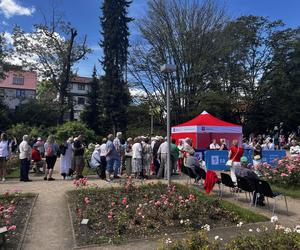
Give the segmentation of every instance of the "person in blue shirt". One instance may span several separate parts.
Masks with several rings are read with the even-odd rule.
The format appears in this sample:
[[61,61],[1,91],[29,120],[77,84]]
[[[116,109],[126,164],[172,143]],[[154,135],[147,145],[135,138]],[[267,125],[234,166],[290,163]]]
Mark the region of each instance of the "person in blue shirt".
[[109,134],[107,138],[106,148],[107,150],[106,158],[107,162],[107,171],[110,177],[111,177],[112,174],[114,178],[120,178],[118,175],[120,167],[120,156],[115,147],[114,142],[113,144],[114,136],[111,134]]

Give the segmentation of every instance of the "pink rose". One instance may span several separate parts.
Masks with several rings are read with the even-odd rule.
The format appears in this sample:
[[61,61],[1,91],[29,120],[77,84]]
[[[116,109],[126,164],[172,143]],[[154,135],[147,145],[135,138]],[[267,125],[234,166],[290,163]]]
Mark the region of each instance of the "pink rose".
[[289,175],[285,173],[283,173],[282,172],[281,177],[287,177]]
[[191,201],[195,201],[196,197],[195,199],[195,196],[192,194],[189,195],[189,200]]
[[156,207],[157,206],[158,206],[162,203],[159,201],[157,201],[154,203]]
[[87,197],[85,197],[84,200],[85,204],[87,205],[92,201]]
[[116,203],[115,202],[111,202],[111,206],[115,206]]
[[126,205],[127,201],[127,198],[125,196],[122,200],[122,204],[125,205]]
[[113,214],[111,210],[108,214],[108,216],[107,216],[109,221],[112,221],[113,217]]
[[16,225],[13,225],[9,227],[8,230],[9,231],[15,231],[16,229]]

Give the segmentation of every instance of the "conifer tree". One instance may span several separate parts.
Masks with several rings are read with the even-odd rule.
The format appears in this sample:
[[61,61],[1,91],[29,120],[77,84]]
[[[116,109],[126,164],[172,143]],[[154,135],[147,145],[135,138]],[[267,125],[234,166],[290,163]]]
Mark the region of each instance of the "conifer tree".
[[103,103],[103,115],[102,113],[104,130],[108,132],[126,131],[127,125],[127,107],[128,109],[130,95],[129,94],[126,76],[127,59],[129,43],[128,36],[129,38],[129,32],[128,23],[133,20],[128,17],[128,12],[127,10],[131,3],[131,1],[125,0],[105,0],[102,7],[102,16],[100,19],[102,27],[102,34],[103,38],[100,44],[104,52],[104,56],[102,62],[103,68],[105,73],[103,79],[103,93],[102,97]]

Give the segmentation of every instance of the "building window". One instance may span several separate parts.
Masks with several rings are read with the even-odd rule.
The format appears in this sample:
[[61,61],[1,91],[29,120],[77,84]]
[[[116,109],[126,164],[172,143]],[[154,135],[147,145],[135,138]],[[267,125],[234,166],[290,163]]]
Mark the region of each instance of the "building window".
[[16,97],[25,97],[25,90],[16,90]]
[[81,97],[78,97],[78,104],[81,105],[85,105],[85,98]]
[[85,90],[85,85],[83,84],[78,84],[78,90]]
[[13,79],[13,84],[16,85],[24,85],[24,77],[22,77],[14,76]]

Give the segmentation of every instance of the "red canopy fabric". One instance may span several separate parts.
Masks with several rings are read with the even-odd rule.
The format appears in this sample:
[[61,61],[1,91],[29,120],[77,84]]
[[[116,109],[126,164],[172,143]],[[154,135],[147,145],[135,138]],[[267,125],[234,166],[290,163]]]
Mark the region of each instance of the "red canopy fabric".
[[175,126],[173,127],[188,126],[218,126],[233,127],[231,126],[242,127],[239,125],[235,124],[226,122],[219,119],[211,115],[205,111],[204,110],[201,114],[189,121]]

